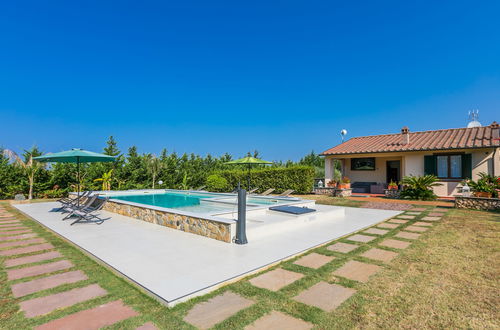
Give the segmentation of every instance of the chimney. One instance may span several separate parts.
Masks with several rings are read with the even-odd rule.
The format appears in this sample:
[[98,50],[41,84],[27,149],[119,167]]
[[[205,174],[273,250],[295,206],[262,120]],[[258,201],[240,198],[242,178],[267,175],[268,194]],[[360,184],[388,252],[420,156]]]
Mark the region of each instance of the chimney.
[[492,130],[492,139],[494,140],[498,140],[500,138],[499,136],[500,130],[499,125],[495,120],[490,126]]
[[409,128],[406,126],[405,126],[401,129],[402,137],[402,144],[405,145],[409,144],[410,142]]

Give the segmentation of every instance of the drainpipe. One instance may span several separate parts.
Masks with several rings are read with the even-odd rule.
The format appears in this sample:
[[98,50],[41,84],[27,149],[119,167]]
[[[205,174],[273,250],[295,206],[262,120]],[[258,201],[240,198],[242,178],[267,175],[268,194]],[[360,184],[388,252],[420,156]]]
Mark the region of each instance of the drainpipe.
[[236,228],[236,233],[235,244],[246,244],[248,243],[246,235],[246,190],[242,189],[238,189],[238,218]]

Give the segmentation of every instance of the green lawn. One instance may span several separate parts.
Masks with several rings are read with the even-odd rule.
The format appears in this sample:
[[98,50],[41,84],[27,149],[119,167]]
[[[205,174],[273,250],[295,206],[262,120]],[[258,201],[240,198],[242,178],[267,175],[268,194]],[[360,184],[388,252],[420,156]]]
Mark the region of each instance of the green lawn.
[[[270,269],[279,267],[304,274],[303,278],[276,292],[254,287],[248,282],[248,278],[222,288],[208,295],[196,298],[168,309],[81,252],[70,244],[44,229],[36,223],[19,215],[25,224],[54,245],[68,259],[88,275],[90,280],[46,291],[42,295],[98,282],[110,295],[100,298],[31,320],[25,318],[18,310],[18,300],[12,297],[3,265],[0,270],[0,329],[25,329],[71,313],[117,299],[123,299],[125,303],[138,311],[141,315],[117,324],[109,329],[132,329],[148,321],[163,329],[190,329],[194,328],[182,320],[189,310],[197,303],[208,299],[226,290],[230,290],[255,301],[254,305],[215,326],[216,329],[240,329],[272,310],[277,310],[315,324],[317,329],[350,328],[500,328],[499,311],[500,302],[499,265],[500,256],[499,213],[462,210],[450,210],[440,223],[436,224],[389,264],[384,264],[358,256],[386,237],[392,236],[402,228],[418,220],[422,215],[376,239],[347,254],[338,253],[327,250],[325,245],[313,250],[318,253],[337,257],[333,261],[317,270],[294,265],[294,258]],[[296,302],[290,298],[320,281],[324,281],[354,288],[359,291],[332,313],[325,313],[319,309]],[[384,266],[382,271],[365,284],[333,276],[332,271],[351,259]],[[5,203],[0,203],[11,211],[15,210]],[[34,294],[26,298],[32,298],[42,294]]]

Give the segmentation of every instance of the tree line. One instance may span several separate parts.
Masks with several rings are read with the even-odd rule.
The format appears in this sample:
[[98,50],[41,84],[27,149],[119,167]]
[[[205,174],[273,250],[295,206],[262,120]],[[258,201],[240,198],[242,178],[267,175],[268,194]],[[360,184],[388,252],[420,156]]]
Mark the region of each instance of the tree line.
[[[207,177],[211,174],[226,170],[235,169],[235,165],[225,164],[233,159],[232,155],[226,153],[218,157],[209,154],[202,156],[192,153],[179,155],[174,152],[169,153],[165,148],[157,155],[150,153],[139,153],[137,147],[131,146],[125,154],[119,150],[116,140],[111,136],[107,141],[102,153],[116,157],[116,161],[111,163],[88,163],[80,165],[80,179],[76,175],[76,164],[66,163],[56,163],[46,164],[35,161],[31,158],[44,154],[36,145],[19,156],[8,149],[0,148],[0,199],[7,199],[12,198],[17,194],[22,194],[30,198],[46,198],[59,197],[76,190],[78,180],[83,190],[117,190],[157,188],[184,189],[196,188],[205,185]],[[274,162],[272,167],[290,167],[298,165],[306,165],[314,168],[316,177],[324,177],[324,159],[316,153],[312,152],[297,162],[289,160],[285,162],[281,161]],[[246,155],[259,158],[259,151],[253,151]]]

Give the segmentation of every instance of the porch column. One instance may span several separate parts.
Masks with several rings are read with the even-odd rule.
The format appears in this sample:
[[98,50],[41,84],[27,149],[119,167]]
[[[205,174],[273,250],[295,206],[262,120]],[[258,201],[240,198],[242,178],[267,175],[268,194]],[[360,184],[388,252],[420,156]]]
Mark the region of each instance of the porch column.
[[324,181],[325,187],[329,181],[333,179],[334,175],[334,169],[333,167],[334,159],[330,157],[326,157],[325,160],[325,183]]

